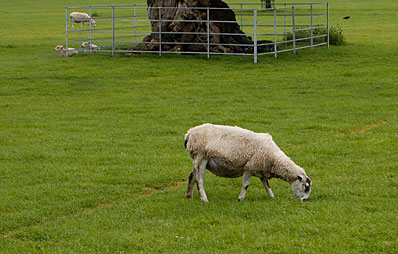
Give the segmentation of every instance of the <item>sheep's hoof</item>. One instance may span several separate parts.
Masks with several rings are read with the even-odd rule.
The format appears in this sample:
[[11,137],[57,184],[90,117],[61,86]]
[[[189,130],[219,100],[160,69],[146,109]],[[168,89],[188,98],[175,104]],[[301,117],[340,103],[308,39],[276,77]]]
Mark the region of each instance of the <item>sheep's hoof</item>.
[[192,195],[186,195],[187,200],[188,199],[192,199]]

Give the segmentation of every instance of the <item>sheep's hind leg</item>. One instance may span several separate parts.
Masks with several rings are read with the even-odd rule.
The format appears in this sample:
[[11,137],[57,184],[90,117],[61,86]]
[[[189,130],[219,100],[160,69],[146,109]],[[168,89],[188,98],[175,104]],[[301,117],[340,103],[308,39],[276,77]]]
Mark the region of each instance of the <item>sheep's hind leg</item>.
[[200,160],[195,161],[194,166],[194,170],[196,171],[194,175],[195,175],[195,180],[198,188],[200,199],[205,202],[208,202],[207,196],[204,189],[204,178],[207,162],[208,161],[203,159],[198,159]]
[[274,195],[269,185],[268,179],[265,178],[265,177],[261,177],[263,178],[260,178],[269,196],[269,197],[274,198]]
[[194,168],[191,173],[190,173],[186,195],[187,198],[192,198],[193,196],[194,187],[195,183],[195,172],[196,172]]
[[241,192],[238,198],[238,201],[240,201],[244,199],[246,194],[246,191],[250,184],[251,176],[251,174],[245,171],[243,174],[242,181],[242,187]]

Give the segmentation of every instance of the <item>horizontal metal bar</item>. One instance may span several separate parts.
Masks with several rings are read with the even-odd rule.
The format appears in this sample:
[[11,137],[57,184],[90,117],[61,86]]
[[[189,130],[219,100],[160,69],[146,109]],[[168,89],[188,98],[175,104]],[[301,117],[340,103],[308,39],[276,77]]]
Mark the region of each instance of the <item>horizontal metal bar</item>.
[[[322,5],[326,6],[326,3],[300,3],[293,2],[289,3],[273,3],[273,5],[278,5],[287,6],[285,7],[280,7],[276,8],[264,9],[265,10],[282,9],[289,8],[293,5],[300,7],[309,6],[307,7],[314,6],[322,6]],[[117,9],[118,8],[132,8],[134,7],[146,9],[147,8],[147,4],[137,4],[131,5],[133,4],[127,5],[113,5],[113,8]],[[89,6],[68,7],[68,9],[74,9],[95,8],[112,8],[112,6],[106,5],[92,5],[90,6]],[[261,3],[229,3],[230,6],[236,5],[249,6],[261,6]],[[187,8],[185,7],[160,7],[161,8]],[[158,9],[159,7],[151,7],[149,8],[154,8]],[[205,8],[206,10],[206,7],[197,7],[200,8]],[[239,9],[240,11],[240,8],[236,8],[234,9]]]
[[[298,49],[302,49],[311,48],[311,45],[306,46],[296,47],[296,51]],[[327,41],[326,43],[322,43],[316,44],[315,43],[312,45],[313,47],[318,46],[327,45]]]
[[[237,44],[217,43],[206,43],[208,42],[202,43],[182,42],[141,42],[138,44],[152,44],[161,45],[159,44],[166,45],[200,45],[207,46],[205,45],[218,46],[233,46],[250,47],[254,47],[254,45],[252,44]],[[273,41],[272,43],[257,44],[257,46],[261,46],[274,45]],[[123,44],[118,43],[114,45],[133,45],[134,43],[129,42],[129,44],[125,44],[125,42],[121,43]],[[88,40],[76,40],[74,41],[68,41],[72,43],[74,42],[77,43],[83,42]],[[105,43],[107,42],[101,42],[94,40],[93,40],[95,44]],[[110,48],[113,46],[101,46],[104,48],[108,47]],[[130,37],[125,37],[128,38],[132,38],[135,36],[128,36]]]
[[146,42],[142,44],[146,44],[167,45],[200,45],[207,46],[205,45],[218,46],[237,46],[248,47],[252,47],[255,45],[251,44],[236,44],[218,43],[209,43],[205,42],[200,43],[186,42]]
[[[115,17],[114,21],[131,22],[135,21],[138,22],[167,22],[174,23],[172,22],[189,23],[209,23],[207,22],[214,23],[238,23],[238,21],[232,21],[212,20],[208,20],[210,21],[204,20],[166,20],[164,19],[160,20],[156,19],[152,20],[148,19],[135,19],[137,20],[131,19],[121,20],[116,17]],[[111,22],[113,18],[109,17],[111,18],[102,18],[100,19],[96,18],[92,18],[92,20],[99,21],[107,21]],[[294,19],[292,18],[288,18],[290,19],[280,19],[275,22],[279,23],[280,22],[291,21]],[[272,20],[268,21],[258,21],[258,24],[265,23],[272,23],[275,21]],[[73,19],[73,21],[84,21],[89,22],[90,19]],[[242,21],[241,24],[253,24],[253,21]],[[310,16],[307,16],[303,18],[295,18],[295,20],[302,19],[310,18]],[[317,17],[323,17],[327,15],[325,15],[320,15]],[[94,27],[93,30],[95,29]]]
[[[145,31],[140,31],[142,32],[136,31],[138,32],[133,31],[127,32],[129,31],[102,31],[98,32],[92,31],[98,34],[105,34],[109,33],[121,34],[135,33],[140,34],[161,34],[180,35],[207,35],[208,33],[192,32],[167,32],[163,31],[159,32]],[[237,34],[227,33],[209,33],[210,35],[217,35],[236,36],[242,36],[242,34],[238,33]],[[251,34],[247,33],[246,36],[252,36],[255,34]],[[262,34],[265,35],[267,34]]]
[[[134,6],[134,5],[115,5],[111,6],[107,5],[94,5],[90,6],[86,6],[70,7],[66,7],[69,9],[91,9],[89,8],[96,9],[104,9],[102,8],[110,9],[115,8],[115,9],[123,7],[123,8],[127,7],[134,8]],[[135,5],[138,8],[146,9],[146,4],[139,4]]]
[[[112,37],[105,37],[101,38],[93,38],[92,40],[94,44],[97,43],[104,43],[106,42],[101,42],[101,40],[111,40],[114,38]],[[69,42],[75,43],[80,42],[89,41],[89,39],[85,38],[86,39],[73,40],[69,40]],[[132,36],[124,36],[114,37],[117,38],[134,38],[133,34]],[[147,35],[137,35],[137,37],[144,37]],[[148,43],[150,43],[149,41]]]
[[[94,28],[92,29],[91,30],[93,32],[98,32],[96,33],[103,31],[108,31],[108,30],[112,31],[112,28],[102,28],[96,29],[98,28]],[[91,29],[86,29],[82,30],[74,30],[68,32],[70,33],[87,33],[91,31],[89,30]],[[135,28],[133,27],[115,27],[115,30],[119,30],[124,29]],[[151,27],[150,25],[147,25],[143,26],[136,26],[136,28],[146,28]]]
[[[295,32],[292,30],[285,30],[287,31],[283,31],[277,32],[278,35],[282,35],[291,33]],[[316,28],[325,28],[325,26],[319,26]],[[300,29],[302,31],[306,31],[309,29]],[[295,30],[297,34],[297,31],[299,31],[299,29],[297,29]]]
[[[99,18],[93,17],[92,19],[96,21],[97,22],[101,21],[104,22],[112,22],[113,20],[113,18],[111,17],[105,17]],[[135,21],[140,22],[148,22],[151,20],[147,19],[136,19]],[[119,17],[115,17],[115,21],[122,21],[117,18]],[[134,20],[132,16],[132,19],[127,21],[134,21]],[[143,18],[147,16],[142,16],[139,18]]]
[[[287,3],[286,6],[282,7],[272,8],[259,8],[256,10],[261,11],[270,11],[279,10],[290,9],[294,4],[296,8],[302,8],[306,7],[315,6],[326,5],[326,3],[314,3],[310,4],[306,3]],[[108,6],[110,5],[106,6],[86,6],[70,7],[66,7],[69,9],[91,9],[89,8],[96,9],[117,9],[134,8],[134,5],[116,5]],[[213,10],[247,10],[253,10],[253,8],[246,9],[236,8],[225,8],[205,7],[191,7],[188,9],[201,10],[208,10],[206,9]],[[158,6],[150,7],[145,6],[147,5],[140,4],[142,5],[135,5],[136,10],[137,9],[176,9],[187,9],[187,7],[156,7]],[[248,3],[244,5],[249,5]],[[231,6],[234,4],[230,4]]]
[[[248,56],[252,56],[255,54],[251,53],[231,53],[209,52],[205,51],[201,52],[181,51],[173,52],[175,51],[162,51],[162,53],[179,54],[199,54],[224,55],[233,55]],[[160,53],[160,51],[149,51],[131,50],[127,50],[115,49],[114,51],[110,50],[91,51],[96,53],[103,52],[112,53],[110,52],[127,53],[147,53],[151,54],[155,53],[156,54]],[[281,53],[285,52],[294,51],[293,47],[290,49],[286,49],[277,51],[277,53]],[[256,53],[259,55],[275,54],[275,52],[271,51],[273,52]],[[311,45],[308,46],[296,47],[296,51],[298,49],[302,49],[311,48]],[[320,46],[327,45],[327,43],[320,43],[312,45],[314,47]],[[83,49],[78,48],[77,51],[83,51],[89,53]],[[130,45],[125,44],[121,44],[124,46],[128,46]],[[111,48],[111,46],[108,47]]]
[[[293,48],[292,48],[281,50],[275,51],[278,53],[280,53],[292,51],[299,49],[311,48],[311,46],[312,45],[308,45],[308,46],[297,47],[297,45],[295,49]],[[314,46],[312,47],[319,46],[327,45],[327,41],[326,43],[316,43],[318,44],[314,43],[312,46]]]
[[[178,51],[177,52],[171,51],[146,51],[126,50],[119,50],[115,49],[113,52],[117,53],[139,53],[158,54],[161,52],[161,53],[172,54],[189,54],[204,55],[208,54],[213,55],[229,55],[248,56],[253,56],[253,54],[249,53],[227,53],[221,52],[223,53],[215,52],[206,52]],[[102,50],[98,51],[92,51],[96,53],[102,52],[111,53],[112,53],[112,51],[113,50]]]
[[[103,47],[107,47],[107,45],[103,45],[101,46],[101,44],[105,44],[105,43],[109,44],[109,41],[93,40],[93,44],[98,44],[99,46]],[[82,40],[78,40],[70,41],[68,42],[75,43],[79,43],[89,41],[88,39],[84,39]],[[130,37],[126,37],[126,39],[130,38],[134,38],[134,36],[128,36]],[[131,43],[129,44],[135,44],[133,43],[129,42]],[[111,40],[112,40],[112,38],[108,39]],[[113,47],[111,46],[113,45],[109,46],[109,47]],[[143,37],[145,36],[140,36]],[[139,42],[142,43],[144,42]],[[151,42],[146,42],[149,43]],[[138,35],[137,37],[139,37]]]
[[268,52],[258,53],[258,55],[266,55],[270,54],[274,55],[276,53],[273,51]]

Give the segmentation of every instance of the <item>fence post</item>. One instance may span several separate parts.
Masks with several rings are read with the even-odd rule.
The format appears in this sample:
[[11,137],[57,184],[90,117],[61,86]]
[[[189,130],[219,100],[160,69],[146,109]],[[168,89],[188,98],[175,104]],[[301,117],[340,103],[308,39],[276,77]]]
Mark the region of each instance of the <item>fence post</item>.
[[257,9],[254,9],[254,63],[257,63]]
[[209,51],[210,53],[210,27],[209,20],[210,22],[209,17],[209,7],[207,7],[207,56],[208,60],[210,56]]
[[242,10],[243,5],[244,4],[240,3],[241,11],[240,9],[241,23],[241,27],[243,27],[243,8]]
[[311,3],[311,49],[313,52],[313,6]]
[[115,46],[115,26],[114,5],[112,5],[112,56],[114,56]]
[[295,29],[296,31],[295,22],[295,9],[293,5],[292,10],[292,14],[293,30],[293,46],[294,54],[296,54],[296,33]]
[[285,3],[284,14],[285,15],[284,18],[284,31],[285,31],[284,35],[285,47],[287,44],[286,40],[287,38],[287,34],[286,36],[287,32],[287,23],[286,25],[287,17],[287,3]]
[[68,16],[68,7],[66,7],[66,15],[65,13],[66,19],[66,45],[65,43],[66,47],[66,57],[68,57],[68,27],[69,23]]
[[161,11],[161,7],[158,7],[159,11],[159,17],[158,15],[159,19],[159,54],[161,57],[162,53],[162,42],[161,44],[162,38],[162,28],[161,23],[162,25],[161,21],[162,23],[161,19],[162,21]]
[[92,46],[91,48],[92,42],[92,10],[91,6],[89,6],[89,10],[90,22],[89,20],[90,24],[90,48],[89,52],[92,53]]
[[274,8],[274,48],[275,58],[277,58],[277,15],[276,8]]
[[136,11],[136,6],[134,3],[134,46],[136,46],[137,42],[137,26]]
[[327,40],[328,50],[330,47],[330,41],[329,26],[329,3],[327,3]]

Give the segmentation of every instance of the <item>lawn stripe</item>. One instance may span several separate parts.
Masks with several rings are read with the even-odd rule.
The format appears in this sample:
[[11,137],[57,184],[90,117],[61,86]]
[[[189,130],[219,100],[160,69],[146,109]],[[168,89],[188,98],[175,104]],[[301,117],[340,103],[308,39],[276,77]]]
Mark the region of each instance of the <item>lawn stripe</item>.
[[322,142],[336,138],[348,136],[349,135],[362,134],[370,130],[378,127],[385,124],[393,122],[391,121],[393,120],[388,121],[384,120],[381,120],[381,121],[370,123],[363,127],[357,129],[344,131],[343,133],[338,134],[331,136],[326,137],[319,139],[314,140],[298,145],[293,145],[289,148],[286,150],[289,151],[294,150],[299,148],[305,145],[314,144],[321,142]]
[[357,134],[361,134],[365,132],[375,128],[381,125],[388,123],[389,121],[382,120],[380,121],[375,123],[371,123],[367,125],[363,128],[361,128],[350,131],[344,132],[346,133],[336,135],[336,137],[339,137],[348,135]]
[[182,182],[177,181],[173,185],[167,186],[163,188],[155,188],[147,186],[144,186],[144,191],[138,193],[131,198],[118,199],[110,202],[102,202],[90,208],[84,208],[72,213],[61,215],[50,220],[45,221],[35,224],[22,227],[16,228],[6,233],[1,233],[0,236],[6,238],[10,240],[15,241],[20,240],[13,237],[14,234],[22,232],[29,229],[43,226],[47,225],[51,223],[55,223],[82,213],[90,213],[97,209],[100,209],[110,207],[117,203],[125,201],[130,200],[138,199],[142,197],[149,197],[157,193],[171,189],[175,189],[181,187]]

